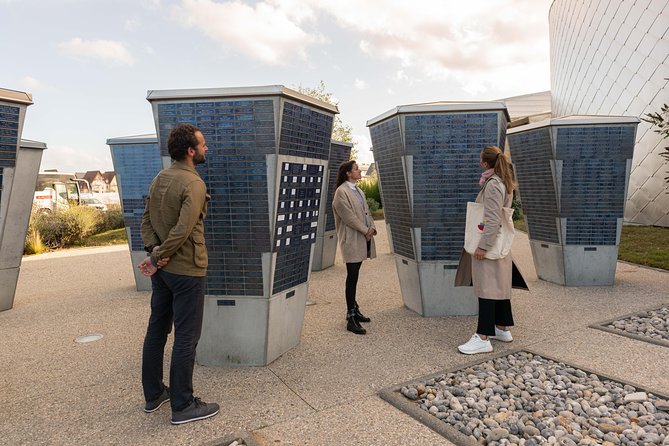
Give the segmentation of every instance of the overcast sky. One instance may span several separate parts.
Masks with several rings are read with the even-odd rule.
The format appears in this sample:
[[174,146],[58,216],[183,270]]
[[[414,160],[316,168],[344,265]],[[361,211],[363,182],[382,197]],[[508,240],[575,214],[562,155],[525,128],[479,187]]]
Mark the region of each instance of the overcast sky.
[[352,126],[362,163],[371,161],[369,134],[366,121],[398,105],[432,101],[489,100],[542,91],[550,89],[548,26],[549,0],[157,0],[0,0],[0,87],[33,93],[34,104],[28,108],[23,138],[46,142],[49,148],[44,154],[41,169],[56,168],[62,171],[113,170],[106,138],[156,132],[150,106],[146,99],[147,90],[268,85],[316,87],[321,79],[338,100],[342,120]]

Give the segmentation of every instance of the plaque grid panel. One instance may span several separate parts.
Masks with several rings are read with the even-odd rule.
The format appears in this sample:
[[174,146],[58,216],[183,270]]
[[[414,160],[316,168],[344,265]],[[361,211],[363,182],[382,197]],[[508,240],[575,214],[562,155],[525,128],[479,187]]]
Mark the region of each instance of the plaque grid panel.
[[521,196],[522,206],[526,219],[530,239],[558,244],[559,240],[557,221],[559,214],[555,184],[550,161],[554,159],[551,140],[550,129],[546,127],[521,133],[512,134],[508,136],[511,149],[513,165]]
[[293,156],[327,160],[329,156],[333,117],[289,102],[284,102],[279,150],[279,154]]
[[399,255],[415,260],[415,253],[411,234],[412,218],[405,175],[403,167],[403,157],[405,156],[400,129],[400,117],[395,117],[370,127],[370,133],[375,154],[375,160],[377,164],[378,173],[383,185],[381,190],[384,207],[385,219],[392,229],[392,237],[394,252]]
[[335,191],[339,166],[350,159],[351,146],[337,144],[333,142],[331,145],[328,172],[328,181],[326,201],[326,216],[325,231],[336,230],[335,224],[334,213],[332,209],[332,204]]
[[409,115],[405,117],[406,149],[408,155],[413,155],[413,194],[414,200],[413,227],[421,229],[421,260],[430,261],[458,261],[462,251],[467,203],[475,200],[480,188],[478,182],[481,173],[480,164],[480,152],[485,146],[498,145],[500,136],[499,113],[445,113],[425,115]]
[[18,130],[19,128],[20,108],[7,105],[0,104],[0,200],[2,199],[3,189],[3,178],[4,168],[11,167],[15,167],[17,151],[19,140]]
[[234,295],[263,296],[262,253],[271,251],[267,184],[268,180],[266,155],[275,153],[275,141],[274,102],[270,99],[251,100],[220,100],[168,103],[158,104],[161,151],[162,155],[167,155],[167,139],[171,130],[179,123],[190,123],[200,128],[207,141],[208,150],[206,163],[199,165],[197,169],[208,188],[211,198],[205,223],[205,232],[209,257],[207,281],[207,295]]
[[595,126],[574,126],[557,128],[556,158],[563,160],[560,216],[567,219],[565,245],[616,245],[618,219],[623,218],[625,198],[625,180],[627,160],[632,158],[635,130],[633,126],[611,125],[597,125]]
[[151,182],[163,167],[157,141],[151,144],[114,144],[112,153],[115,172],[118,176],[121,189],[121,201],[125,226],[130,228],[131,239],[129,243],[132,251],[143,251],[144,245],[141,236],[141,222]]
[[320,204],[324,167],[320,165],[282,162],[275,236],[276,267],[274,276],[273,293],[278,293],[308,280],[311,245],[315,242]]
[[[179,123],[190,123],[200,128],[208,143],[207,162],[196,168],[207,185],[211,198],[205,225],[205,233],[209,255],[209,273],[207,277],[207,295],[229,295],[262,296],[264,292],[262,265],[262,254],[277,251],[277,266],[275,270],[274,293],[307,280],[312,239],[305,250],[300,242],[285,252],[273,245],[273,235],[270,230],[268,182],[276,180],[268,175],[267,155],[279,154],[327,160],[330,148],[330,139],[333,117],[306,107],[284,101],[279,144],[277,148],[276,133],[275,99],[267,98],[240,100],[216,98],[207,100],[163,102],[157,105],[161,155],[167,156],[167,139],[170,131]],[[318,205],[313,210],[309,208],[310,216],[317,221]],[[322,184],[323,166],[318,176]],[[316,223],[313,229],[315,238]]]

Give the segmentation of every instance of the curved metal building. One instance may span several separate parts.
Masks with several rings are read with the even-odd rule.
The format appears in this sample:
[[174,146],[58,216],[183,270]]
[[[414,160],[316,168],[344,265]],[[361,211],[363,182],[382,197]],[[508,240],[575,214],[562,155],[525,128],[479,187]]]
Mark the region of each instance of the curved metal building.
[[[666,0],[631,0],[610,2],[597,0],[554,0],[549,13],[551,57],[552,116],[579,115],[618,115],[644,117],[647,113],[658,112],[664,103],[669,103],[669,4]],[[669,226],[669,188],[664,179],[667,175],[668,165],[660,155],[667,143],[657,134],[649,123],[641,122],[638,127],[624,217],[626,221],[648,225]]]

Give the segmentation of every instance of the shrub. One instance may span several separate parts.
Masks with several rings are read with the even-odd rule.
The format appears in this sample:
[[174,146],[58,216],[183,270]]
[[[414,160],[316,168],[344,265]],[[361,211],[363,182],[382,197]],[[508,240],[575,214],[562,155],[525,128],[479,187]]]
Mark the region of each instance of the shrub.
[[367,196],[366,200],[371,214],[379,210],[380,206],[378,201],[373,198]]
[[512,208],[514,209],[513,218],[512,216],[513,221],[515,221],[523,219],[522,207],[522,203],[518,200],[517,199],[513,199],[512,204]]
[[39,232],[36,225],[37,220],[43,211],[35,206],[33,206],[31,210],[31,214],[24,244],[24,254],[39,254],[45,251],[46,247],[43,243]]
[[106,212],[101,212],[100,220],[95,230],[95,234],[121,228],[125,227],[124,223],[122,210],[120,205],[116,204],[109,204]]
[[35,223],[44,244],[50,248],[61,248],[74,243],[82,238],[94,233],[96,227],[101,219],[101,211],[91,207],[81,206],[74,206],[68,209],[42,215],[37,218]]
[[364,179],[358,182],[358,185],[365,194],[367,198],[372,198],[378,203],[379,207],[382,207],[382,202],[380,194],[378,179],[375,176],[369,179]]

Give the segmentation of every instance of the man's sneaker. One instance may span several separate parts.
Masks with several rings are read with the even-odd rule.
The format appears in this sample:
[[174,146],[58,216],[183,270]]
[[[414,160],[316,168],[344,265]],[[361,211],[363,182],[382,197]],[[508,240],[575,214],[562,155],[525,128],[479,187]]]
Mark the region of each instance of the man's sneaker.
[[459,351],[464,354],[473,354],[491,352],[494,350],[489,340],[483,340],[477,335],[479,334],[474,334],[468,342],[458,347]]
[[489,336],[489,340],[490,339],[498,340],[504,342],[509,342],[513,341],[513,337],[510,331],[508,330],[500,330],[499,328],[495,327],[495,335],[493,336]]
[[219,413],[219,405],[215,403],[206,403],[195,397],[192,402],[184,409],[180,411],[173,411],[172,414],[171,423],[176,425],[204,419],[214,416]]
[[146,402],[144,410],[146,413],[150,413],[154,412],[159,409],[162,405],[170,400],[169,387],[165,386],[160,396],[156,400]]

